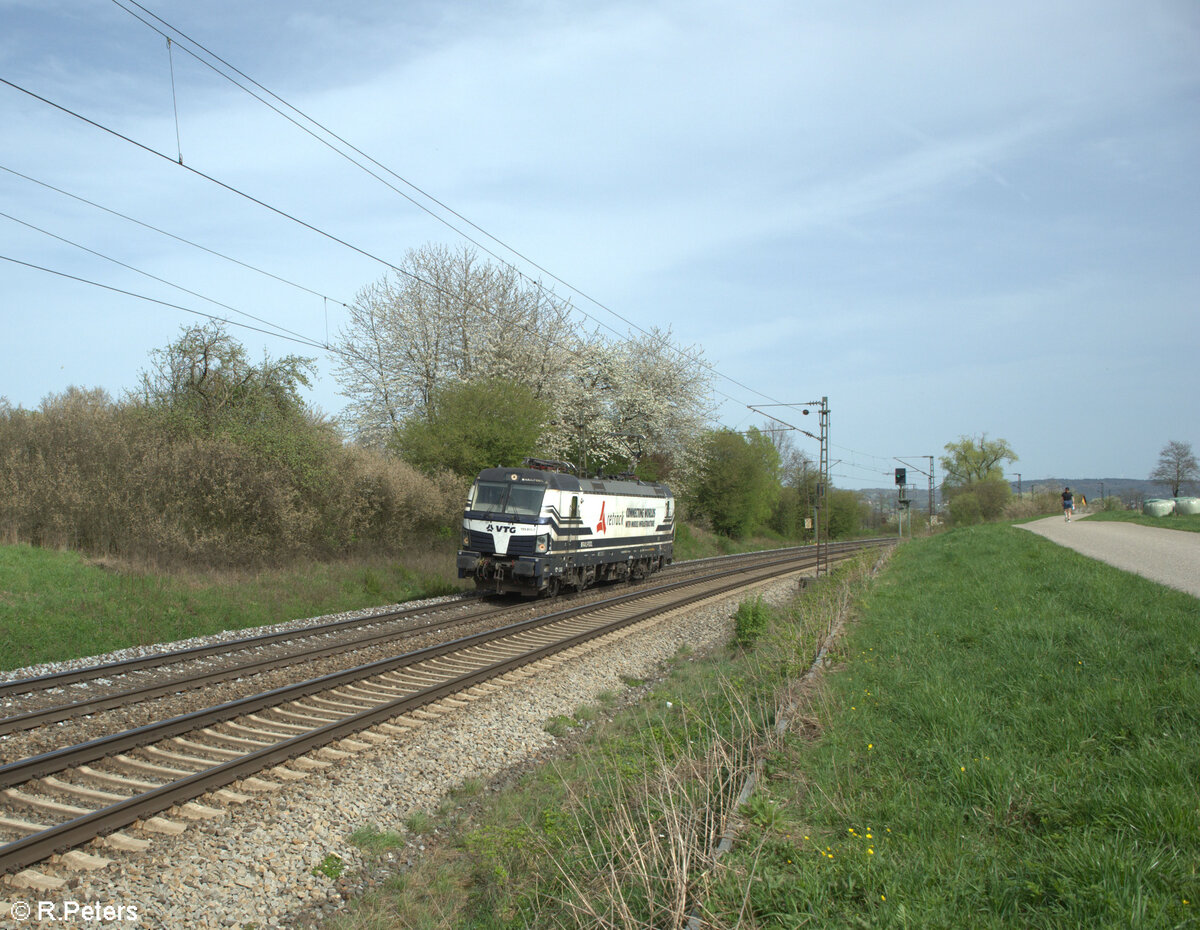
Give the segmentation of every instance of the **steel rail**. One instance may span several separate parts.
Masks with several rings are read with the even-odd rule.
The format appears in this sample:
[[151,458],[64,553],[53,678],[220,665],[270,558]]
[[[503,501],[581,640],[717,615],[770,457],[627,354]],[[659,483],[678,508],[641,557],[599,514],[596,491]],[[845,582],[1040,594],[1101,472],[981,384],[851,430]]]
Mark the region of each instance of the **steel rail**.
[[[211,643],[126,659],[23,678],[14,678],[0,683],[0,698],[32,691],[60,688],[98,678],[105,678],[191,661],[225,653],[233,653],[286,641],[333,634],[338,631],[380,623],[391,623],[398,619],[453,610],[462,605],[460,601],[375,614],[371,617],[352,617],[295,629],[241,637],[216,643]],[[737,553],[730,556],[716,556],[700,559],[690,559],[688,563],[676,563],[676,568],[691,564],[701,564],[726,559],[747,558],[761,553]],[[813,546],[794,546],[768,551],[773,553],[802,552]],[[476,594],[465,594],[461,601],[474,600]]]
[[[313,646],[280,656],[268,656],[196,675],[141,686],[69,703],[50,706],[0,719],[0,735],[6,734],[138,702],[168,694],[178,693],[236,678],[366,648],[408,633],[420,633],[426,631],[437,622],[408,630],[389,630],[338,643]],[[500,606],[463,617],[440,621],[443,627],[483,619],[509,609]],[[308,638],[306,634],[297,638]]]
[[[394,621],[406,617],[444,610],[458,605],[443,605],[439,604],[383,613],[368,617],[349,618],[291,630],[245,637],[75,669],[0,682],[0,698],[15,694],[66,686],[100,677],[111,677],[149,668],[154,668],[228,652],[235,652],[288,640],[328,634],[347,628]],[[463,600],[475,597],[468,594]]]
[[[234,700],[72,746],[62,748],[0,766],[0,789],[133,748],[299,698],[490,641],[525,630],[547,625],[581,614],[697,583],[692,579],[643,589],[585,605],[580,605],[424,648]],[[738,568],[707,576],[713,578],[749,572],[750,568]],[[795,560],[779,558],[755,567],[773,567]]]
[[[286,654],[241,663],[198,675],[147,684],[94,697],[46,707],[0,718],[0,736],[169,694],[173,694],[257,673],[265,669],[282,668],[313,659],[325,658],[368,647],[396,636],[398,631],[388,631],[334,644],[318,645]],[[59,687],[107,675],[118,675],[145,668],[156,668],[215,655],[244,651],[293,639],[297,641],[330,634],[349,628],[389,623],[401,618],[458,609],[459,604],[449,606],[435,605],[382,614],[367,618],[353,618],[289,631],[266,634],[112,663],[0,684],[0,694],[29,692],[34,686]],[[444,622],[448,625],[478,620],[512,608],[500,607]],[[769,551],[773,555],[802,553],[811,547],[791,547]],[[700,563],[747,557],[740,554],[693,561]],[[436,624],[436,620],[411,631],[420,632]]]
[[[289,640],[331,634],[342,630],[379,623],[389,623],[406,617],[451,610],[460,607],[460,603],[437,604],[386,612],[368,617],[348,618],[291,630],[261,634],[78,668],[36,676],[0,681],[0,698],[32,691],[63,687],[97,678],[116,676],[221,654],[246,650]],[[750,557],[754,552],[689,560],[692,565],[718,560]],[[799,552],[814,547],[804,546],[769,550],[773,553]],[[461,601],[474,600],[478,595],[471,593],[462,596]],[[690,563],[676,563],[677,568]]]
[[[567,649],[640,622],[659,613],[723,594],[747,584],[746,578],[727,580],[733,575],[773,574],[770,570],[791,562],[793,570],[803,568],[814,556],[799,559],[786,559],[755,567],[732,570],[580,606],[409,654],[360,667],[372,670],[358,679],[398,667],[398,660],[427,659],[521,633],[587,613],[594,613],[637,600],[659,600],[686,587],[700,587],[686,596],[647,606],[642,610],[406,695],[182,778],[0,847],[0,874],[24,868],[53,854],[167,809],[356,732]],[[157,727],[144,728],[47,754],[0,769],[0,785],[16,784],[146,743],[145,733]],[[347,677],[341,673],[173,719],[160,726],[152,741],[261,709],[258,699],[277,698],[280,691],[292,691],[294,698],[329,688],[329,680]],[[719,578],[727,582],[714,588],[708,585]],[[241,705],[234,714],[227,713],[233,705]]]

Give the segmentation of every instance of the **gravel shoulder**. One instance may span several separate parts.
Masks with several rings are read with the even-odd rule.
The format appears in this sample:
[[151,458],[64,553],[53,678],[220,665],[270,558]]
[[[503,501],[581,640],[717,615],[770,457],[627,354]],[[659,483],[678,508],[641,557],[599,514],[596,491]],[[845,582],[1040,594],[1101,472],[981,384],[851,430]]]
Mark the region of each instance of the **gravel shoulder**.
[[1144,526],[1128,523],[1091,521],[1077,518],[1069,523],[1060,517],[1054,516],[1019,526],[1087,556],[1200,598],[1200,534]]

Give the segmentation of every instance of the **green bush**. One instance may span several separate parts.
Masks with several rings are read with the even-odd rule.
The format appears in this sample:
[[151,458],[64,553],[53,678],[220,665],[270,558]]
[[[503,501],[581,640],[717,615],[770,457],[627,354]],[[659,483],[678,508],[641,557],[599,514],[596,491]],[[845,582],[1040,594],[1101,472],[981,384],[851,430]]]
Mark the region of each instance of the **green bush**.
[[756,641],[766,628],[770,620],[770,610],[760,596],[740,602],[734,617],[735,632],[734,641],[740,647],[749,647]]
[[952,523],[956,526],[967,526],[980,523],[982,519],[980,503],[976,495],[972,492],[965,492],[957,495],[949,501],[948,507]]

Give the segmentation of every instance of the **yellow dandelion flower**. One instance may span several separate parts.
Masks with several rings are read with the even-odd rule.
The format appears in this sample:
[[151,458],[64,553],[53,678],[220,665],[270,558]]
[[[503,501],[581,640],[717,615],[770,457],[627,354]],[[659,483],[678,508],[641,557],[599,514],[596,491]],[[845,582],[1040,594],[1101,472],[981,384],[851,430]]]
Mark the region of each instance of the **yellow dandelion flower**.
[[869,855],[874,855],[874,851],[873,848],[868,848],[867,852],[868,852]]
[[886,895],[881,894],[880,896],[882,901],[886,901]]

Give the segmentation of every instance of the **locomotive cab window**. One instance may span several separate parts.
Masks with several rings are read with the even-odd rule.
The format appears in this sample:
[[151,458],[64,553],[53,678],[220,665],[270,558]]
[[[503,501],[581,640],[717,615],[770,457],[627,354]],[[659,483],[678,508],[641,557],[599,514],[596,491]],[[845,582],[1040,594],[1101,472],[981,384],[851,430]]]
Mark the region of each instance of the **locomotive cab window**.
[[502,482],[490,482],[478,481],[474,487],[472,509],[493,513],[504,513],[516,515],[535,516],[540,513],[545,486],[541,485],[521,485]]
[[571,500],[570,515],[570,519],[579,519],[580,515],[579,496],[572,496]]

